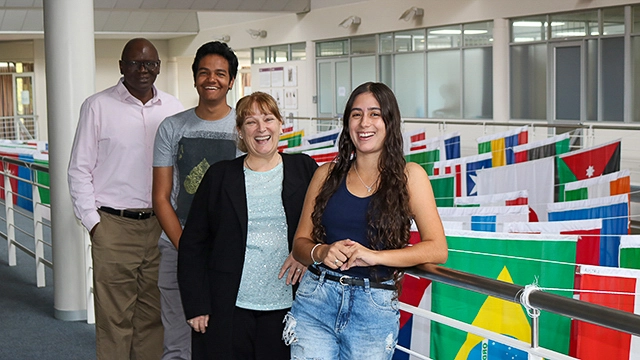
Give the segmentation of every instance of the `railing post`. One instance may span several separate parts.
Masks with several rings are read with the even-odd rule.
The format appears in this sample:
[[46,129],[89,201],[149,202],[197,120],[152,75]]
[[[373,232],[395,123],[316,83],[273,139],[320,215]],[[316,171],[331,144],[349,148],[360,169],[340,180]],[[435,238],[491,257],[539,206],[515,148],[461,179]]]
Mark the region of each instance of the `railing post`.
[[32,200],[34,236],[37,287],[42,287],[46,286],[45,268],[44,259],[45,258],[44,253],[43,215],[43,205],[41,201],[39,189],[37,185],[37,175],[36,170],[31,169]]
[[[535,316],[531,318],[532,322],[531,331],[531,347],[534,348],[538,348],[539,346],[539,316]],[[530,354],[528,356],[528,360],[543,360],[543,358],[539,356]]]
[[15,266],[17,262],[15,240],[15,236],[13,202],[13,190],[11,184],[11,171],[8,163],[3,161],[4,188],[5,200],[5,210],[6,224],[8,247],[8,260],[9,266]]

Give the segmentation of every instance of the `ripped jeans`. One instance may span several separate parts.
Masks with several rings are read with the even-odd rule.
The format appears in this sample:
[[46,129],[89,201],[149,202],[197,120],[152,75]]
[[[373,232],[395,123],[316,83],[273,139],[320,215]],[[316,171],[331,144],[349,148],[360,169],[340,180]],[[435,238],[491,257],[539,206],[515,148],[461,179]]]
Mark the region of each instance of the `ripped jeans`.
[[290,312],[285,316],[284,342],[291,347],[291,360],[349,360],[353,359],[384,360],[392,358],[397,341],[399,326],[399,311],[395,291],[373,288],[367,286],[343,285],[336,281],[327,280],[324,277],[327,272],[340,276],[341,274],[322,268],[322,275],[315,275],[308,270],[304,275],[297,291],[295,300]]

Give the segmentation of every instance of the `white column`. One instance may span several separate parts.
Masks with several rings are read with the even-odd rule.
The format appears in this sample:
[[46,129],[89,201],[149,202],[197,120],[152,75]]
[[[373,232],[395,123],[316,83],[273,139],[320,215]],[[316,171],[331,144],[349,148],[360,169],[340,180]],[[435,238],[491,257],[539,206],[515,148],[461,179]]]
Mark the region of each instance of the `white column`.
[[493,119],[497,121],[506,121],[510,120],[510,98],[509,67],[510,69],[509,44],[510,40],[509,33],[509,21],[506,19],[494,19],[493,40]]
[[56,318],[71,321],[87,319],[87,301],[85,281],[86,270],[83,237],[83,229],[74,215],[67,183],[67,169],[80,107],[84,99],[95,92],[95,69],[94,16],[93,1],[79,0],[58,0],[54,1],[43,1],[47,87],[47,101],[51,200],[52,241],[54,272],[54,309]]

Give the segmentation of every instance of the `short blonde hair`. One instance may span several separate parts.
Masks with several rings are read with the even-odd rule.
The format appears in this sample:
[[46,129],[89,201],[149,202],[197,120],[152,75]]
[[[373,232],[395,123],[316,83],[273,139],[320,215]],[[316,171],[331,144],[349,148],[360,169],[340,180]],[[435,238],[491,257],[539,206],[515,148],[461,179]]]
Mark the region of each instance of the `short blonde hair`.
[[238,132],[238,139],[237,146],[241,151],[246,153],[248,150],[244,139],[239,137],[239,131],[242,127],[246,118],[253,115],[253,106],[255,103],[263,114],[272,114],[279,120],[281,124],[284,122],[279,110],[277,103],[271,95],[263,92],[255,92],[246,96],[245,96],[238,101],[236,105],[236,125]]

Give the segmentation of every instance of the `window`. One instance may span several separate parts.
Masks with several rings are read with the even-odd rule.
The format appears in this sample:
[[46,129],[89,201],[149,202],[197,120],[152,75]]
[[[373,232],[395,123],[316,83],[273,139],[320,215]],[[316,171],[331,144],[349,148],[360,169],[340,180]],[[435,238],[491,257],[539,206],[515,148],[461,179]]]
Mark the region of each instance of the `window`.
[[325,42],[317,43],[317,47],[316,54],[317,57],[337,56],[344,55],[349,55],[348,47],[349,49],[348,43],[349,41],[345,39],[345,40]]
[[254,64],[275,63],[306,59],[306,42],[297,43],[271,46],[267,47],[259,47],[251,49],[251,63]]
[[[522,119],[592,121],[625,121],[624,86],[625,79],[632,77],[625,73],[625,45],[624,36],[630,32],[625,22],[626,11],[635,10],[628,6],[597,9],[568,13],[550,14],[511,20],[510,78],[511,84],[511,119]],[[631,47],[632,67],[640,60],[634,51],[635,43],[632,35]],[[635,90],[640,79],[636,76],[633,81]],[[631,106],[640,107],[636,101]],[[639,114],[640,110],[634,109],[634,113]]]
[[330,80],[328,60],[343,66],[342,61],[348,61],[351,66],[347,68],[350,72],[351,88],[337,87],[333,90],[319,85],[319,112],[330,115],[328,101],[339,102],[332,92],[349,92],[363,82],[376,80],[389,86],[396,93],[402,117],[453,118],[487,119],[493,117],[493,21],[473,23],[384,33],[316,43],[318,71],[318,79],[323,76]]
[[371,54],[375,54],[377,50],[376,40],[375,36],[366,36],[362,37],[351,38],[351,55]]

